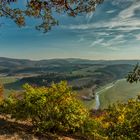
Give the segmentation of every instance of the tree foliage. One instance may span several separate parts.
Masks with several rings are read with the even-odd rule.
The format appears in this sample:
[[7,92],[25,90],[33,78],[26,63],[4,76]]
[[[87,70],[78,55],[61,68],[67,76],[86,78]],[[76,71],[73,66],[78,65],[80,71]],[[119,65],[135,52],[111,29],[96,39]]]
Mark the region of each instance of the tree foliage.
[[46,32],[51,29],[51,27],[58,24],[58,21],[53,17],[54,13],[64,14],[65,13],[69,15],[70,16],[74,17],[80,14],[85,13],[89,13],[95,11],[96,5],[100,4],[103,0],[61,0],[26,0],[22,1],[18,0],[0,0],[0,16],[3,17],[11,18],[19,27],[24,26],[26,22],[25,23],[25,18],[28,17],[33,17],[39,19],[41,19],[42,23],[41,24],[36,26],[37,29],[42,30],[45,32]]
[[0,84],[0,102],[3,98],[3,95],[4,89],[2,84]]
[[127,77],[127,81],[131,83],[132,83],[140,81],[140,67],[138,63],[131,72],[130,71]]

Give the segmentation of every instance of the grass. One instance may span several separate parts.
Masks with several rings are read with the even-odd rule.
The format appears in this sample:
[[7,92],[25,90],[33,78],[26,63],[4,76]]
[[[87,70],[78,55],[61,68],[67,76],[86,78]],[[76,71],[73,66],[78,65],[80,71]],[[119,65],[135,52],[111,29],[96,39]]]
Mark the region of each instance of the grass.
[[72,74],[76,74],[74,75],[78,74],[79,76],[79,74],[84,75],[93,75],[93,72],[95,75],[95,70],[99,70],[97,69],[105,67],[101,65],[102,66],[98,66],[94,65],[96,66],[88,66],[90,67],[80,69],[72,72]]
[[91,110],[95,108],[96,104],[95,99],[94,99],[90,101],[83,100],[85,101],[82,101],[87,109]]
[[86,88],[78,91],[76,91],[77,95],[77,98],[82,101],[83,105],[89,110],[91,110],[95,108],[96,104],[96,103],[95,99],[87,100],[85,100],[81,97],[86,96],[87,97],[91,95],[92,92],[92,88]]
[[0,77],[0,81],[3,85],[4,84],[12,83],[18,80],[17,78],[11,76],[7,76],[5,77]]
[[113,103],[116,103],[117,101],[122,102],[124,102],[131,98],[136,98],[139,93],[140,95],[140,83],[131,84],[125,81],[127,80],[123,79],[122,80],[118,80],[114,85],[114,86],[104,91],[100,94],[100,102],[101,106],[99,107],[103,108],[107,108],[108,106],[109,105]]

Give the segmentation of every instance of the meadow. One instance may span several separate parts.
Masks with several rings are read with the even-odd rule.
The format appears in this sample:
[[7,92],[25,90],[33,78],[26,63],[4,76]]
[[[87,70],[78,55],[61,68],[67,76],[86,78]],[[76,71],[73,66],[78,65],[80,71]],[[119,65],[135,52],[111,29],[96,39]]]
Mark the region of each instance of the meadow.
[[135,83],[131,84],[127,82],[126,83],[126,79],[122,79],[117,81],[116,81],[113,86],[107,89],[108,90],[102,90],[104,91],[100,92],[99,96],[100,98],[100,108],[106,108],[113,103],[122,102],[120,103],[125,102],[129,99],[132,98],[136,98],[138,94],[139,96],[140,92],[140,83]]

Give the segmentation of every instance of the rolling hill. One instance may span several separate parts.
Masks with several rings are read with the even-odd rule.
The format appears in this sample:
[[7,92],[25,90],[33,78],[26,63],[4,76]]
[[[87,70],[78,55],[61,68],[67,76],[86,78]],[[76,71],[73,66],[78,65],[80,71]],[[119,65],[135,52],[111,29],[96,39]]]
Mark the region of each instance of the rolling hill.
[[72,58],[62,59],[55,59],[41,60],[37,61],[24,59],[16,59],[6,58],[0,57],[0,74],[8,75],[13,76],[20,74],[29,74],[27,75],[34,74],[38,74],[50,72],[72,72],[77,70],[79,72],[80,69],[85,69],[89,68],[89,71],[92,70],[92,66],[94,69],[96,65],[98,68],[99,66],[118,65],[134,65],[139,62],[140,62],[140,60],[114,60],[110,61],[100,60],[94,60],[76,59]]
[[[0,57],[0,83],[1,81],[4,85],[5,89],[6,96],[7,95],[13,91],[21,90],[23,84],[28,83],[39,86],[48,86],[53,82],[59,82],[62,80],[66,80],[72,87],[72,88],[78,92],[78,97],[87,97],[91,95],[94,90],[92,92],[92,87],[96,87],[96,90],[110,83],[114,82],[118,80],[126,77],[129,71],[131,71],[135,64],[136,64],[140,61],[138,60],[114,60],[110,61],[100,60],[89,60],[69,58],[67,59],[58,59],[42,60],[36,61],[24,59],[18,59],[4,58]],[[117,88],[113,90],[113,92],[109,90],[104,92],[101,96],[101,105],[106,106],[111,102],[120,98],[115,98],[117,97],[121,97],[121,94],[122,90],[117,94],[118,93],[114,90],[119,91]],[[92,107],[95,102],[94,100],[86,100],[84,101],[88,106]],[[120,89],[122,89],[123,82],[122,85],[120,85]],[[125,84],[123,85],[127,86],[129,85]],[[114,99],[113,97],[114,94]],[[125,99],[125,94],[124,97]]]

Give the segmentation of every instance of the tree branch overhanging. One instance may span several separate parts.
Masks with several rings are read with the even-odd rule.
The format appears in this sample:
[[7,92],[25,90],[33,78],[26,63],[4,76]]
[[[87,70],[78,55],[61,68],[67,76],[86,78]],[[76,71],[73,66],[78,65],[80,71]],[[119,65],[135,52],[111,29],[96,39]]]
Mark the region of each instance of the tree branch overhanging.
[[58,21],[56,19],[53,15],[55,15],[52,13],[57,13],[61,14],[65,13],[69,16],[75,17],[79,15],[80,14],[86,14],[92,12],[94,12],[97,5],[102,3],[104,1],[102,0],[90,0],[84,1],[86,0],[28,0],[26,1],[26,5],[23,9],[17,8],[14,9],[11,5],[11,3],[17,6],[18,6],[18,0],[0,0],[0,16],[3,17],[7,17],[12,19],[20,27],[25,25],[26,21],[26,17],[33,17],[37,19],[39,19],[43,22],[39,25],[35,27],[37,28],[35,29],[42,30],[45,32],[46,32],[52,28],[52,26],[58,25]]

